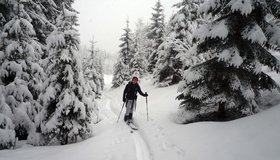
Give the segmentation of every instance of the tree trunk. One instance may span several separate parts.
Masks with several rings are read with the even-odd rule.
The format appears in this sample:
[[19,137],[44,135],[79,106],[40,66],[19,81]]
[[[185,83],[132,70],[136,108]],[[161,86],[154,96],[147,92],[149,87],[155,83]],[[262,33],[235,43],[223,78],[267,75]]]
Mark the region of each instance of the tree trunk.
[[220,102],[219,104],[218,113],[218,117],[220,118],[224,118],[225,116],[225,111],[226,113],[225,108],[225,103],[224,102]]

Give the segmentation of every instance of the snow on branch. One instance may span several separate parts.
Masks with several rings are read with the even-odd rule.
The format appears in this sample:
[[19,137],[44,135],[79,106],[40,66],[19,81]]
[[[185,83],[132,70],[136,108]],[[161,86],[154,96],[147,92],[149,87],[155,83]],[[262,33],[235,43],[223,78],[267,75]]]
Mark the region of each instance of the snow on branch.
[[205,1],[199,8],[198,11],[200,14],[203,13],[207,13],[211,10],[214,10],[220,7],[221,7],[221,5],[220,0],[207,0],[209,1]]
[[251,0],[231,0],[228,4],[233,12],[235,11],[239,11],[242,13],[240,14],[246,15],[250,14],[252,12],[253,8]]
[[225,39],[228,35],[229,32],[227,27],[226,24],[226,20],[220,20],[222,21],[218,21],[211,23],[213,24],[206,24],[202,26],[197,30],[194,33],[194,37],[200,40],[200,41],[204,41],[207,38],[213,38],[211,39],[218,38]]
[[243,60],[241,56],[240,57],[239,52],[237,48],[235,47],[231,47],[233,48],[226,49],[221,52],[218,56],[218,61],[223,61],[229,63],[229,64],[238,68],[243,62]]
[[267,39],[264,33],[258,24],[254,24],[253,26],[247,26],[243,32],[241,33],[243,38],[246,39],[250,40],[253,43],[257,42],[258,43],[261,45],[263,45],[267,40]]
[[275,24],[269,24],[266,28],[266,32],[265,32],[268,38],[269,43],[278,47],[280,47],[280,27]]

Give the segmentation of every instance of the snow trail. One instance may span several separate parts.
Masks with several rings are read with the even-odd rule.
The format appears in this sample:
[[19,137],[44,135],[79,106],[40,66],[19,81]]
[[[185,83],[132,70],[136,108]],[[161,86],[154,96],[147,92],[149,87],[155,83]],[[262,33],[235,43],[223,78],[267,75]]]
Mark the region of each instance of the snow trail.
[[[134,112],[134,124],[139,127],[138,131],[134,131],[131,135],[135,146],[135,150],[136,160],[151,160],[149,159],[158,160],[167,160],[171,159],[182,160],[187,160],[186,152],[180,147],[176,145],[168,135],[166,135],[165,131],[161,125],[161,121],[154,121],[153,115],[149,116],[149,120],[147,123],[146,99],[141,97],[137,101],[137,109],[136,107],[137,112]],[[104,101],[110,100],[111,104],[107,103],[107,108],[116,115],[116,122],[122,106],[121,98],[124,85],[122,88],[114,89],[109,89],[103,92]],[[146,91],[152,90],[150,86],[148,81],[147,83],[142,84],[143,88],[147,89]],[[124,107],[119,123],[123,123],[123,116],[125,111]],[[158,95],[160,94],[152,93],[152,95]],[[124,123],[123,127],[127,127]],[[156,113],[155,111],[151,113]],[[164,92],[160,92],[161,94]],[[158,104],[159,106],[162,104]]]
[[[151,153],[147,144],[145,140],[144,140],[138,130],[138,131],[134,131],[131,135],[135,145],[136,156],[137,160],[153,160]],[[107,100],[105,110],[103,110],[104,113],[106,117],[107,118],[109,119],[111,123],[117,123],[118,113],[114,112],[111,106],[111,102],[112,102],[111,98],[109,96],[105,95],[105,96]],[[122,123],[122,116],[119,121],[119,123]],[[124,112],[125,109],[124,108],[122,112]],[[130,129],[127,125],[126,127]]]
[[140,132],[136,131],[132,134],[133,139],[135,143],[136,153],[137,160],[152,160],[152,156],[151,156],[150,152],[146,143],[139,133]]
[[103,110],[104,113],[107,118],[111,123],[111,124],[114,123],[115,120],[117,116],[116,115],[111,109],[110,104],[111,106],[111,101],[109,98],[106,103],[106,110]]

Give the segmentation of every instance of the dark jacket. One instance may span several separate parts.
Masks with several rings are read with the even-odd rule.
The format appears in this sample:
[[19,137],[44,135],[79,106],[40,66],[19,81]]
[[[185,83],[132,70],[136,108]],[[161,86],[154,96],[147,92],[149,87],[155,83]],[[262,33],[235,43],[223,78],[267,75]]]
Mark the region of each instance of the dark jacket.
[[137,99],[137,91],[140,95],[144,96],[147,95],[142,92],[140,87],[138,83],[134,84],[131,82],[129,82],[126,86],[124,91],[123,94],[123,98],[124,102],[127,98],[127,100],[133,100]]

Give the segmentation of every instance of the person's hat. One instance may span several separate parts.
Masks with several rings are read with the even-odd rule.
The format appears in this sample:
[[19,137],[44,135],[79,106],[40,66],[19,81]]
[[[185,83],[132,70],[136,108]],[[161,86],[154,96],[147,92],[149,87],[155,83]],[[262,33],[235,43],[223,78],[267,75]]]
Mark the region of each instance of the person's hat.
[[132,79],[132,81],[138,81],[138,78],[134,76]]

